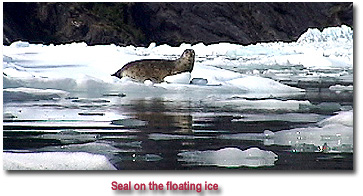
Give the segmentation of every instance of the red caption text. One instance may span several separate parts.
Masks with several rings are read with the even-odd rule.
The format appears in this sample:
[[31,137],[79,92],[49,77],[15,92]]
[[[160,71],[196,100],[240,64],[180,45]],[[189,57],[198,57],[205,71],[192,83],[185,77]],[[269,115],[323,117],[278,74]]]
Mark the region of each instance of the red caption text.
[[213,191],[217,191],[218,189],[218,184],[216,183],[210,183],[206,181],[203,183],[191,183],[188,181],[186,181],[182,183],[175,183],[171,181],[167,181],[166,183],[157,183],[153,181],[151,181],[148,183],[132,183],[131,181],[120,183],[114,180],[111,184],[111,189],[114,190],[130,191],[134,190],[141,191],[149,190],[154,191],[162,191],[166,190],[171,191],[195,191],[199,193],[203,191],[204,190]]

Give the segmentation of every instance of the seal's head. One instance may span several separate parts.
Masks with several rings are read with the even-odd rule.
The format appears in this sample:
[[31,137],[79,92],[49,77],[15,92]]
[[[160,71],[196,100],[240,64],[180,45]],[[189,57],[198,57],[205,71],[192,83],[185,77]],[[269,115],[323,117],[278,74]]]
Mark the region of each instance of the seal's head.
[[177,61],[179,62],[177,63],[176,64],[176,70],[181,71],[187,71],[191,72],[193,68],[195,59],[195,53],[193,49],[186,49],[181,56]]
[[185,51],[184,49],[183,55],[182,53],[181,58],[194,58],[195,54],[195,53],[193,49],[186,49]]

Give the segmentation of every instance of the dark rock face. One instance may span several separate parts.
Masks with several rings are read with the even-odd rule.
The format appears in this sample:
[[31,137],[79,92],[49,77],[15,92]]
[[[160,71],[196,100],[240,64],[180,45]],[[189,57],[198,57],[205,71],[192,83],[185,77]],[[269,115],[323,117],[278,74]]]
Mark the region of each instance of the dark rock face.
[[190,43],[203,42],[207,44],[225,41],[243,44],[249,44],[264,41],[294,41],[308,28],[312,27],[323,28],[329,26],[345,25],[353,26],[353,3],[347,3],[185,3],[178,3],[3,3],[4,17],[3,41],[5,45],[17,40],[24,40],[32,42],[51,43],[61,43],[77,41],[85,41],[88,45],[101,44],[109,44],[147,46],[150,42],[165,43],[172,45],[178,45],[183,42]]

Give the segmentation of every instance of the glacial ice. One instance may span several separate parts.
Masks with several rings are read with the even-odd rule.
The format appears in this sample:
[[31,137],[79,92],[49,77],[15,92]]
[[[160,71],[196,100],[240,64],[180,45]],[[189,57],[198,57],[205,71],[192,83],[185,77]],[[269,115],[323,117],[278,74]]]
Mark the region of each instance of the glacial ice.
[[255,147],[253,147],[243,151],[238,148],[234,148],[230,147],[231,148],[225,148],[218,150],[196,151],[182,152],[177,155],[181,157],[177,160],[189,164],[204,166],[211,166],[226,167],[230,168],[246,166],[244,167],[256,167],[273,166],[278,157],[276,154],[270,151],[265,151]]
[[308,29],[298,40],[297,42],[300,43],[324,42],[330,41],[347,40],[352,41],[353,39],[353,30],[349,27],[345,25],[340,26],[342,27],[334,27],[326,28],[322,31],[319,30],[315,28]]

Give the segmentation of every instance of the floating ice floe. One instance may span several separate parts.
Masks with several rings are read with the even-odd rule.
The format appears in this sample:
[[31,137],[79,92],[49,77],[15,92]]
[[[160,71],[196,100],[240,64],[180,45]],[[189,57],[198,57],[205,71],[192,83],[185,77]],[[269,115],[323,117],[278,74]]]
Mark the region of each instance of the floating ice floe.
[[44,89],[24,88],[20,87],[18,88],[8,88],[3,90],[3,94],[5,102],[6,101],[28,101],[45,100],[58,99],[66,96],[70,93],[61,90],[51,89]]
[[353,89],[353,85],[344,86],[342,85],[333,85],[335,86],[331,86],[330,85],[329,90],[334,91],[338,93],[345,91],[353,91],[354,87]]
[[191,140],[200,139],[204,139],[211,138],[207,136],[203,136],[187,135],[182,135],[170,134],[156,133],[152,133],[150,134],[149,135],[149,139],[154,140]]
[[278,157],[274,152],[261,150],[258,148],[250,148],[244,151],[237,148],[224,148],[219,150],[197,151],[183,152],[178,154],[181,158],[178,159],[178,161],[185,162],[188,164],[204,166],[208,166],[229,167],[229,168],[246,166],[244,167],[255,167],[274,166],[275,161],[277,161]]
[[323,120],[318,123],[321,126],[338,124],[345,126],[354,128],[353,127],[353,110],[349,110],[351,111],[343,111],[339,112],[335,115],[326,119]]
[[65,131],[61,131],[57,133],[54,134],[52,133],[43,134],[38,136],[34,136],[34,138],[46,139],[58,140],[63,144],[81,143],[95,141],[101,136],[98,134],[88,134],[82,133],[75,131],[71,130],[67,130]]
[[240,116],[236,116],[235,118],[230,121],[233,122],[262,122],[279,121],[292,122],[297,123],[295,122],[306,123],[315,123],[325,118],[321,115],[309,113],[283,113],[281,114],[271,114],[267,115],[263,114],[244,114]]
[[223,107],[227,108],[230,107],[237,110],[239,109],[246,110],[254,109],[255,110],[276,110],[295,111],[300,110],[303,108],[311,107],[312,106],[310,102],[309,101],[287,100],[268,99],[262,100],[251,100],[240,98],[239,99],[223,100],[216,100],[214,103],[215,106]]
[[12,153],[5,152],[3,155],[3,169],[6,170],[117,170],[108,160],[105,156],[101,155],[92,154],[83,152],[53,152],[31,153]]
[[112,145],[108,143],[104,142],[89,142],[91,143],[79,144],[72,144],[57,146],[50,146],[44,147],[39,149],[40,152],[56,152],[60,151],[65,152],[85,152],[94,154],[98,154],[107,156],[111,156],[116,153],[122,152],[126,151],[125,150],[115,147]]
[[293,129],[274,132],[266,130],[263,134],[255,133],[224,134],[219,137],[221,138],[226,139],[253,140],[263,141],[264,145],[272,145],[291,146],[294,152],[324,152],[328,153],[335,152],[346,152],[350,153],[353,152],[353,111],[344,111],[346,112],[341,112],[336,115],[323,120],[317,123],[320,127],[295,128]]
[[121,125],[121,126],[130,128],[133,127],[141,127],[146,125],[149,123],[146,121],[144,121],[136,119],[119,119],[117,120],[113,120],[112,119],[111,124],[116,125]]

